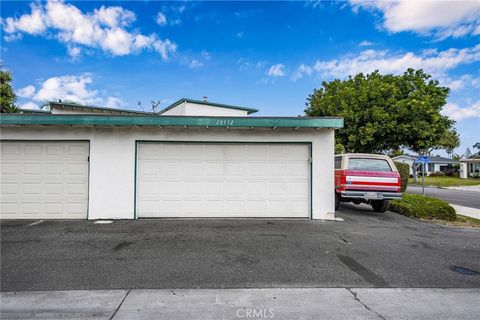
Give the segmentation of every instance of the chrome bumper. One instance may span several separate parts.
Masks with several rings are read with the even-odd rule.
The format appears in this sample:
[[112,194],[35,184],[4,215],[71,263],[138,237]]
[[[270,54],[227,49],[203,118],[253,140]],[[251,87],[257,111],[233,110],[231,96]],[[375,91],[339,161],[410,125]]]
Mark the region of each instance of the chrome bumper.
[[384,200],[397,199],[401,200],[402,198],[402,193],[398,192],[392,192],[370,191],[358,191],[348,190],[350,191],[345,191],[341,192],[341,197],[346,198],[359,198],[367,200]]

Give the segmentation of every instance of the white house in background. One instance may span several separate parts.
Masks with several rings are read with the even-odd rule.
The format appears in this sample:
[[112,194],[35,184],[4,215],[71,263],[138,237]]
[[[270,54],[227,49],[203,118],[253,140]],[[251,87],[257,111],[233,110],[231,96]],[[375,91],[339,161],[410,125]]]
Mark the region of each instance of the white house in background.
[[257,109],[186,99],[181,99],[158,113],[87,106],[69,103],[51,102],[45,111],[22,110],[22,114],[5,114],[0,117],[1,139],[1,202],[0,219],[125,219],[179,217],[242,217],[334,219],[334,130],[343,126],[343,118],[307,117],[249,117]]
[[479,177],[480,177],[480,157],[478,154],[466,159],[460,159],[459,161],[461,165],[460,176],[460,178]]
[[[425,167],[425,171],[426,175],[430,175],[430,174],[435,172],[444,171],[449,168],[452,168],[454,164],[459,164],[459,161],[447,158],[442,157],[437,155],[438,156],[430,156],[428,157],[430,161]],[[392,156],[392,160],[399,162],[406,163],[410,166],[410,174],[413,175],[413,165],[418,157],[422,157],[419,155],[402,154],[404,155],[393,157]]]

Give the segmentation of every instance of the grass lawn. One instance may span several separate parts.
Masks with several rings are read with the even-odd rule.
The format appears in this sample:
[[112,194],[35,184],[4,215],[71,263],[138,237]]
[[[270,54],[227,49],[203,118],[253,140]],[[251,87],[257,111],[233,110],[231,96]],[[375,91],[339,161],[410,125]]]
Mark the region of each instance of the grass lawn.
[[[445,176],[441,177],[425,177],[425,185],[442,187],[463,186],[467,186],[480,185],[480,179],[475,179],[471,178],[465,179],[461,179],[457,177],[450,177]],[[409,185],[414,185],[413,178],[409,178]],[[418,179],[418,185],[421,185],[421,176]]]

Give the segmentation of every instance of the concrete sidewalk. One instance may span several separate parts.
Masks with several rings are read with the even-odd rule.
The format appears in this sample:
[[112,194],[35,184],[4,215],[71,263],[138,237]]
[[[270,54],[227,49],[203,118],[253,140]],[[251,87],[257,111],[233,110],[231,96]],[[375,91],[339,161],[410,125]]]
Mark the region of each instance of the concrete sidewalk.
[[451,206],[455,209],[456,213],[461,215],[473,218],[478,219],[480,220],[480,209],[462,206],[457,205],[453,204],[450,203],[450,207]]
[[480,319],[480,289],[386,289],[364,288],[314,288],[294,289],[284,288],[282,289],[206,289],[150,290],[67,291],[1,293],[0,319],[60,319],[165,319],[342,319]]

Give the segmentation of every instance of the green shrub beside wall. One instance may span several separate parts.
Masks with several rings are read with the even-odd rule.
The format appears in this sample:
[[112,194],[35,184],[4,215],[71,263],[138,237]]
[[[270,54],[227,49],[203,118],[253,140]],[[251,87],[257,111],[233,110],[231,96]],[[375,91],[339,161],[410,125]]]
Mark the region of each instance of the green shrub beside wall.
[[391,200],[389,210],[406,216],[418,218],[431,219],[437,219],[451,221],[456,221],[456,214],[455,209],[446,202],[442,200],[415,194],[404,194],[402,200]]
[[410,167],[408,164],[400,162],[394,161],[394,163],[396,167],[399,172],[401,179],[401,192],[405,192],[406,189],[408,184],[409,173]]

